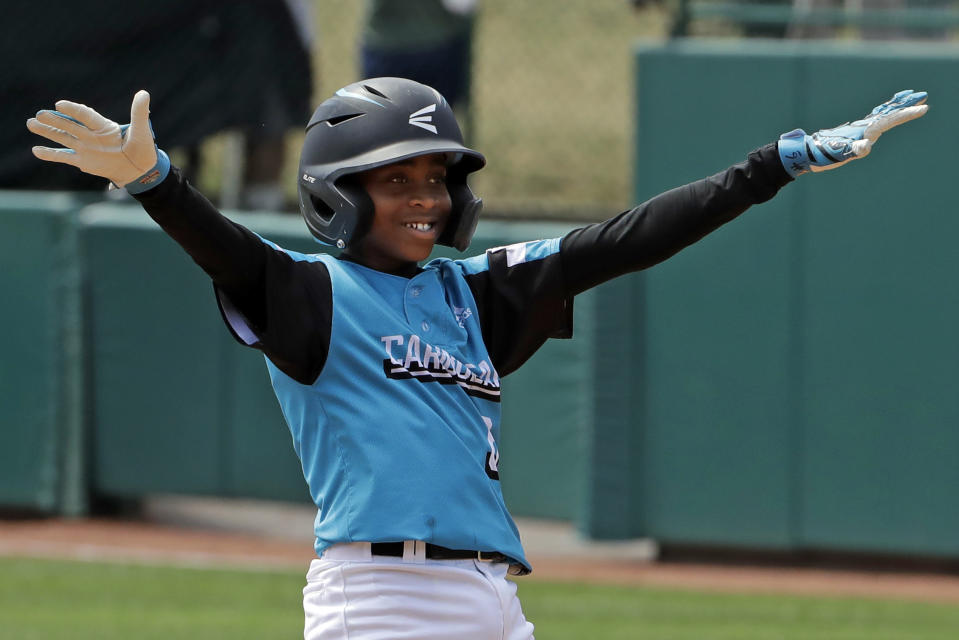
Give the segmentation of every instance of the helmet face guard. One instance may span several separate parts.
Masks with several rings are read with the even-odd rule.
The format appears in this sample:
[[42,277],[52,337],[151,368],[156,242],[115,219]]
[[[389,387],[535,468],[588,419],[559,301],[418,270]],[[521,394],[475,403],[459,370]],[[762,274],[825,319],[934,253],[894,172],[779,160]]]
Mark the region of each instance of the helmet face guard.
[[374,213],[371,199],[351,176],[364,171],[424,154],[443,153],[448,154],[447,185],[452,204],[449,220],[437,243],[463,250],[468,247],[477,223],[482,201],[473,194],[467,183],[467,175],[485,166],[485,158],[479,153],[464,146],[460,129],[446,100],[434,89],[407,79],[393,78],[375,78],[348,85],[319,106],[308,124],[300,159],[298,185],[300,209],[308,228],[319,242],[343,248],[363,235],[369,227]]

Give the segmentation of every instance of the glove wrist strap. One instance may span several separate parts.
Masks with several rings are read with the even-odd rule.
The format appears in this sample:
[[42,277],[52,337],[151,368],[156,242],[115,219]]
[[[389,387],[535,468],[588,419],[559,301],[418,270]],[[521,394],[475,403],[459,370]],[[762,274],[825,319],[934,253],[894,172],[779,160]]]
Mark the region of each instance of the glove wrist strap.
[[163,150],[157,149],[157,162],[155,166],[138,178],[123,187],[132,195],[141,193],[153,188],[165,179],[170,170],[170,161],[168,156]]
[[810,171],[810,159],[806,142],[807,135],[803,129],[796,129],[787,133],[782,134],[778,142],[778,149],[781,161],[786,171],[793,179],[801,175]]

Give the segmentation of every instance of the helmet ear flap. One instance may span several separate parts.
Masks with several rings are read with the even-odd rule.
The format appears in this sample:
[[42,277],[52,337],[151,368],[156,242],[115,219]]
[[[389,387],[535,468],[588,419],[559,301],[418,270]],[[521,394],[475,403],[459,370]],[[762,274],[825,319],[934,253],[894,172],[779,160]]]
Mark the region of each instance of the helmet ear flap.
[[477,225],[482,206],[482,199],[474,197],[460,204],[457,217],[450,220],[441,237],[437,239],[438,244],[452,247],[460,251],[465,251],[469,246]]
[[443,232],[437,240],[437,244],[452,247],[460,251],[465,251],[469,246],[477,225],[482,208],[482,200],[474,195],[467,182],[469,172],[460,161],[448,167],[447,186],[451,201],[451,215]]
[[348,174],[336,182],[337,189],[346,196],[347,200],[352,203],[355,213],[356,224],[350,236],[346,241],[347,246],[354,244],[369,232],[375,214],[373,202],[366,189],[361,185],[357,174]]
[[313,236],[322,242],[342,249],[356,241],[368,231],[373,218],[373,204],[368,194],[353,174],[341,177],[333,183],[332,188],[326,188],[326,197],[313,190],[316,187],[305,188],[302,184],[299,189],[300,206],[306,223]]
[[351,230],[343,228],[345,222],[325,200],[314,192],[305,188],[301,185],[298,191],[300,208],[305,222],[312,235],[323,243],[341,247],[345,246],[345,238],[351,234]]

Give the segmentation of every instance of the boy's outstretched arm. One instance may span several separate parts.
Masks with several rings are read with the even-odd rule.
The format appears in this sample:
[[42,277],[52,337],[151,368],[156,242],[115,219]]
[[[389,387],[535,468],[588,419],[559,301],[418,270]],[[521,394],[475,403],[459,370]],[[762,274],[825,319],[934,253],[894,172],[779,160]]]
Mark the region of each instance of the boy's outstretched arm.
[[[149,93],[140,90],[133,99],[130,125],[118,125],[87,106],[67,101],[56,102],[57,111],[42,111],[26,122],[29,130],[58,144],[64,148],[34,147],[34,155],[43,160],[68,164],[90,174],[100,176],[129,191],[164,232],[177,242],[214,281],[220,301],[228,300],[230,307],[243,315],[245,325],[256,330],[257,336],[237,337],[242,343],[260,348],[283,371],[305,385],[315,379],[325,360],[329,344],[332,296],[328,275],[321,263],[295,262],[289,254],[268,244],[251,231],[223,216],[202,194],[191,186],[156,145],[149,122]],[[312,287],[309,296],[301,296],[293,272],[309,263],[317,273],[310,281]],[[293,296],[298,313],[287,313],[283,302]],[[304,311],[302,298],[309,297],[310,309]],[[235,323],[226,319],[232,331]]]
[[574,230],[562,238],[561,255],[569,294],[574,295],[617,276],[650,267],[666,259],[738,216],[751,206],[770,200],[783,186],[804,173],[829,170],[866,156],[881,134],[898,125],[921,116],[926,112],[926,92],[899,91],[888,101],[878,106],[862,119],[809,135],[800,129],[783,134],[779,140],[751,152],[745,161],[715,175],[666,192],[609,220]]
[[43,110],[27,121],[27,129],[63,147],[57,148],[38,146],[33,148],[34,155],[41,160],[71,165],[86,173],[106,178],[117,188],[124,188],[138,200],[165,232],[178,242],[219,287],[230,292],[256,317],[261,304],[264,245],[254,234],[226,218],[201,194],[187,184],[176,168],[171,166],[167,155],[157,147],[149,120],[150,98],[149,93],[141,89],[132,100],[130,125],[120,125],[87,106],[66,100],[57,101],[55,110]]

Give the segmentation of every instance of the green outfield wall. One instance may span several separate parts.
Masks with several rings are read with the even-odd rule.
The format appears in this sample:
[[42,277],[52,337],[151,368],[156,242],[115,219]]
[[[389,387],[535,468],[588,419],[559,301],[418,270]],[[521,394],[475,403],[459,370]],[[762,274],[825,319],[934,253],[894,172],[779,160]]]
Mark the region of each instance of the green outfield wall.
[[64,194],[20,193],[0,193],[0,302],[3,311],[0,326],[0,507],[72,514],[85,510],[85,462],[82,426],[82,371],[80,305],[80,262],[77,256],[76,212],[84,205],[82,200]]
[[643,274],[643,401],[633,420],[642,444],[636,464],[641,467],[631,532],[674,542],[781,548],[821,548],[947,554],[959,553],[959,463],[959,395],[954,391],[959,379],[959,302],[953,280],[959,269],[954,239],[958,231],[951,151],[958,132],[952,116],[959,108],[959,49],[941,43],[929,45],[680,41],[637,48],[637,109],[635,181],[637,200],[711,173],[741,159],[747,152],[798,126],[810,132],[854,119],[902,88],[927,89],[932,107],[925,118],[885,134],[870,157],[825,174],[804,176],[781,194],[666,263]]

